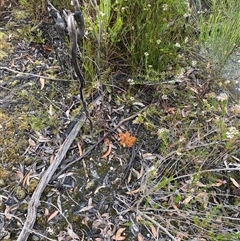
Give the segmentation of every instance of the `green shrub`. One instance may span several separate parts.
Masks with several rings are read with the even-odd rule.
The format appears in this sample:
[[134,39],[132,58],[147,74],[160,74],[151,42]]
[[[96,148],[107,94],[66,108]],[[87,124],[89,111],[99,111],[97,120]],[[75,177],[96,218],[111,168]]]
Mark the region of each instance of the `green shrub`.
[[179,52],[184,44],[187,36],[186,25],[185,26],[188,9],[188,5],[184,2],[175,0],[168,1],[167,5],[164,0],[139,1],[135,0],[131,1],[120,0],[116,1],[106,0],[108,1],[100,1],[99,5],[93,5],[85,10],[86,16],[85,16],[87,28],[89,31],[89,37],[92,41],[97,40],[94,51],[97,55],[95,59],[98,64],[109,62],[114,58],[123,59],[135,72],[156,74],[156,72],[170,70],[177,66]]
[[201,47],[202,53],[210,63],[212,63],[215,68],[219,70],[223,67],[224,63],[228,60],[230,55],[234,49],[240,42],[240,5],[238,1],[232,0],[220,1],[214,0],[208,1],[210,10],[209,14],[203,13],[200,14],[199,27],[200,32],[199,39],[199,43]]

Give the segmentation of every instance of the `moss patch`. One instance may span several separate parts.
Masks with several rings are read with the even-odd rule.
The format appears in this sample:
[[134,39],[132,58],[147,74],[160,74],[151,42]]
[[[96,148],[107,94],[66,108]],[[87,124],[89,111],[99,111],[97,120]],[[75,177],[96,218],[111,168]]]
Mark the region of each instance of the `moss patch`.
[[5,33],[0,31],[0,60],[1,60],[9,55],[9,53],[12,53],[13,49],[11,46],[11,45],[8,40],[8,37]]

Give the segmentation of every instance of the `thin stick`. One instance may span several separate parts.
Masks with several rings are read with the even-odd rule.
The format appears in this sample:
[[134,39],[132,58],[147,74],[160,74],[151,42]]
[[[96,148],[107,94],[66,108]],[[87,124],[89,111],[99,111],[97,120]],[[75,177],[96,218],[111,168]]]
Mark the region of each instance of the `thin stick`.
[[[17,71],[7,67],[4,67],[0,66],[0,69],[3,70],[4,70],[12,72],[16,74],[20,74],[24,76],[27,76],[40,78],[56,81],[63,81],[67,82],[74,81],[76,82],[76,80],[59,79],[58,79],[46,76],[34,74],[32,73],[28,73]],[[14,76],[17,77],[21,77],[19,76]]]

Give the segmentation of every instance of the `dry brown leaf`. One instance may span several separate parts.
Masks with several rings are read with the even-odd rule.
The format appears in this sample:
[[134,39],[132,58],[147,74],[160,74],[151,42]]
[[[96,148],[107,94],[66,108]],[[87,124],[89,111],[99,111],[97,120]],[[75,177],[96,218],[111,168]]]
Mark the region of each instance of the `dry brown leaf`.
[[176,204],[172,204],[172,207],[176,210],[179,215],[181,215],[181,213],[179,209]]
[[190,88],[195,94],[199,94],[199,92],[197,88],[191,87]]
[[136,222],[140,222],[144,220],[143,219],[140,215],[136,215]]
[[[137,179],[140,179],[142,176],[136,169],[132,168],[132,172],[134,172],[137,177]],[[140,171],[141,171],[141,170],[140,169]]]
[[25,186],[29,186],[30,180],[30,176],[32,172],[31,169],[25,176],[23,180],[22,186],[25,187]]
[[216,192],[213,192],[211,196],[212,196],[214,203],[219,204],[219,203],[216,199],[216,195],[217,197]]
[[192,196],[189,196],[183,200],[183,204],[185,204],[185,205],[189,203],[193,198]]
[[82,159],[82,163],[85,175],[86,180],[88,180],[89,179],[88,170],[84,159]]
[[172,107],[170,107],[167,109],[167,113],[170,114],[175,114],[175,112],[176,108]]
[[61,200],[61,195],[58,195],[57,200],[57,205],[59,209],[59,212],[62,213],[62,209]]
[[51,214],[47,220],[47,222],[51,221],[54,217],[56,217],[59,212],[57,209],[56,211],[55,211]]
[[103,213],[101,216],[106,219],[109,219],[110,217],[109,213]]
[[52,50],[52,46],[48,45],[42,45],[43,48],[47,51],[51,52]]
[[9,67],[13,68],[11,67],[16,67],[15,64],[15,59],[12,59],[11,64],[12,65]]
[[144,241],[144,238],[143,237],[139,232],[137,237],[138,241]]
[[26,155],[24,154],[28,153],[29,149],[30,151],[31,146],[29,145],[25,151],[23,155]]
[[34,63],[33,59],[29,56],[26,56],[27,59],[33,64]]
[[89,227],[88,223],[90,219],[86,214],[82,220],[82,224],[83,224],[89,228]]
[[50,104],[48,112],[50,116],[53,116],[55,111],[54,110],[53,106],[54,105]]
[[144,173],[144,169],[142,165],[140,171],[140,177],[142,177]]
[[140,188],[137,189],[132,191],[127,192],[125,193],[130,195],[138,193],[140,190]]
[[66,231],[60,231],[58,235],[58,241],[62,241],[66,240],[66,236],[65,238],[66,234]]
[[231,107],[231,111],[235,114],[240,114],[240,105],[236,104],[235,105]]
[[100,229],[100,227],[99,226],[104,224],[104,221],[100,219],[95,220],[93,221],[91,227],[92,225],[92,228],[96,229]]
[[10,220],[12,219],[12,215],[10,214],[11,208],[10,206],[6,205],[6,207],[4,211],[5,217]]
[[44,211],[44,216],[48,216],[50,213],[49,214],[49,209],[45,208]]
[[219,187],[227,183],[227,182],[228,181],[219,179],[218,178],[217,183],[212,184],[213,187]]
[[199,181],[197,181],[196,186],[199,187],[205,187],[207,186]]
[[181,111],[181,114],[183,118],[187,117],[189,115],[190,111],[183,108]]
[[88,206],[92,206],[92,202],[93,203],[91,196],[88,201]]
[[102,186],[97,187],[95,191],[94,190],[94,195],[98,193],[100,189],[106,188],[106,186],[104,185]]
[[127,183],[130,183],[131,181],[132,176],[132,172],[130,172],[127,179]]
[[16,178],[21,181],[22,179],[23,181],[24,176],[22,172],[18,170],[16,172]]
[[82,156],[82,148],[79,142],[77,144],[79,152],[79,156]]
[[93,206],[88,206],[84,207],[77,212],[84,212],[89,210],[93,208]]
[[234,178],[230,177],[230,179],[235,187],[239,188],[240,186],[236,180]]
[[36,145],[35,141],[30,138],[29,139],[28,141],[30,146],[35,148],[36,146]]
[[5,0],[1,0],[0,3],[0,7],[3,7],[5,4]]
[[50,163],[51,165],[54,161],[54,155],[51,155],[50,159]]
[[36,141],[43,143],[51,141],[50,140],[50,138],[48,137],[44,137],[44,136],[40,134],[38,140]]
[[183,234],[180,232],[178,232],[177,235],[177,239],[175,240],[179,241],[183,240],[184,234]]
[[157,228],[156,230],[155,226],[152,225],[150,226],[153,237],[156,238],[157,236]]
[[182,135],[180,135],[179,138],[179,142],[184,142],[185,141],[185,137]]
[[43,89],[45,85],[45,79],[40,77],[39,79],[40,85],[40,90],[44,90]]
[[142,155],[143,159],[148,160],[152,160],[156,159],[156,155],[154,155],[151,153],[145,153],[143,154]]
[[208,204],[208,194],[206,192],[202,192],[198,194],[197,193],[196,200],[202,203],[205,208],[207,208]]
[[73,226],[69,223],[67,227],[67,231],[69,235],[72,239],[75,239],[80,240],[79,236],[73,231],[72,227]]
[[125,236],[121,236],[124,231],[126,228],[120,228],[112,238],[113,239],[117,241],[120,241],[125,239],[126,237]]
[[105,138],[104,141],[104,143],[108,145],[108,149],[106,153],[104,155],[103,154],[101,158],[107,158],[111,152],[112,146],[112,145],[109,139],[107,138]]

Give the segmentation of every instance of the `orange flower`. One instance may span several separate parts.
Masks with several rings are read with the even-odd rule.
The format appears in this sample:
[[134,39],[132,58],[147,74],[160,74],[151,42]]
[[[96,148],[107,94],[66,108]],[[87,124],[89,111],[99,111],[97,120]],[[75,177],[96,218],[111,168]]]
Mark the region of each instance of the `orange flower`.
[[131,134],[127,131],[124,133],[119,133],[120,141],[120,145],[124,146],[123,147],[127,146],[128,147],[132,147],[136,141],[136,137],[129,135]]

